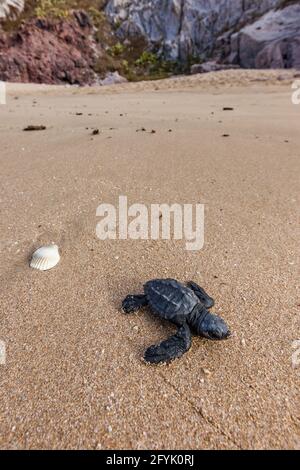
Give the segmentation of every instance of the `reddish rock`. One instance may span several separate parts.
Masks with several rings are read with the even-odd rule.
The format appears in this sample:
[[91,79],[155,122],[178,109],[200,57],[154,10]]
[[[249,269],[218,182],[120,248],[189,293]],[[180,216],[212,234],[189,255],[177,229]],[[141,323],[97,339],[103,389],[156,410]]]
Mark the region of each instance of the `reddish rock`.
[[93,68],[98,55],[97,46],[92,37],[92,25],[88,15],[81,11],[75,11],[70,19],[57,21],[45,19],[37,19],[29,21],[21,25],[17,32],[8,33],[0,32],[0,80],[16,82],[29,82],[54,84],[65,83],[82,85],[95,83],[96,77]]

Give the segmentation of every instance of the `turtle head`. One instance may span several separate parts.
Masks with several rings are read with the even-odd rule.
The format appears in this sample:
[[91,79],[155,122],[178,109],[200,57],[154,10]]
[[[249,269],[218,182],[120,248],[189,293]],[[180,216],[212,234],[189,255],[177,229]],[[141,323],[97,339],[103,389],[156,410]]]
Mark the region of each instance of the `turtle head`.
[[217,315],[208,313],[203,320],[199,322],[197,330],[198,334],[206,338],[216,340],[220,340],[228,338],[231,334],[231,333],[227,325],[223,319]]

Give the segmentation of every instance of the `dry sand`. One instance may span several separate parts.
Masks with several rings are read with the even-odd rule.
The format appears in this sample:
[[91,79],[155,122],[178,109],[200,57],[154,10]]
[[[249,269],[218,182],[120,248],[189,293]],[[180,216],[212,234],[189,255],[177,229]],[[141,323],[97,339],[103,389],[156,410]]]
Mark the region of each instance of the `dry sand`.
[[[111,87],[78,89],[61,87],[9,85],[7,106],[0,106],[1,174],[1,267],[0,339],[6,343],[7,363],[0,366],[0,448],[80,448],[179,449],[300,448],[299,369],[292,368],[292,341],[299,339],[299,298],[296,291],[298,272],[297,261],[296,212],[299,202],[300,106],[291,105],[292,72],[255,72],[238,71]],[[120,312],[120,302],[127,293],[141,291],[143,282],[154,277],[174,277],[183,281],[192,279],[203,285],[216,300],[215,311],[224,317],[235,334],[229,341],[215,343],[194,337],[191,350],[183,357],[167,366],[148,367],[140,360],[146,347],[164,338],[173,330],[170,325],[152,317],[147,310],[127,317]],[[184,241],[99,241],[95,234],[97,206],[103,202],[117,204],[119,195],[127,195],[130,203],[205,203],[205,246],[200,252],[186,252]],[[28,258],[34,248],[53,241],[61,247],[62,260],[55,269],[42,273],[28,268]],[[27,124],[45,124],[48,130],[29,133],[21,131]],[[155,134],[135,131],[141,127],[157,130]],[[92,138],[92,128],[100,128],[100,134]],[[223,106],[233,106],[235,111],[223,112]]]

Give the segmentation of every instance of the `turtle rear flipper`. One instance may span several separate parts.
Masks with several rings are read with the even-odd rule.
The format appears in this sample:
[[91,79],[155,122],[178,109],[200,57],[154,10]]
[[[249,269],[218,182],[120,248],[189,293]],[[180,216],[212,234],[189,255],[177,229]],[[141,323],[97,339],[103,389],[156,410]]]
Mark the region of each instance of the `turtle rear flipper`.
[[194,282],[193,281],[189,281],[187,284],[187,287],[189,287],[199,299],[203,305],[207,308],[210,308],[214,306],[214,299],[209,296],[204,289]]
[[186,352],[190,349],[191,343],[191,332],[189,327],[186,323],[179,327],[177,333],[171,336],[166,340],[156,345],[152,345],[145,351],[144,358],[146,362],[151,363],[155,363],[166,362],[182,356]]

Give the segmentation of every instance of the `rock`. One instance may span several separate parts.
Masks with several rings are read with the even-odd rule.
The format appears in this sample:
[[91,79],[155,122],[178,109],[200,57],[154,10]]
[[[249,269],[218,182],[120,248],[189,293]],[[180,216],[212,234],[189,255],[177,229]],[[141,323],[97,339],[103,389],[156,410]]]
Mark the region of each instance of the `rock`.
[[[120,38],[139,35],[145,38],[150,46],[156,49],[168,59],[185,62],[191,57],[207,58],[213,54],[217,40],[221,35],[229,48],[228,52],[230,55],[230,37],[234,30],[238,30],[249,22],[281,4],[283,0],[212,0],[208,1],[190,0],[157,0],[153,2],[146,0],[109,0],[106,9],[109,20],[117,27],[117,33]],[[225,40],[224,33],[228,36]]]
[[46,130],[46,126],[42,125],[29,125],[22,130],[27,131],[39,131]]
[[127,79],[119,74],[116,70],[115,72],[108,72],[103,80],[98,80],[98,83],[101,85],[109,85],[125,83],[127,82]]
[[206,73],[223,70],[236,68],[240,68],[239,67],[238,65],[234,65],[220,64],[215,61],[208,61],[201,64],[195,64],[191,66],[191,70],[190,70],[192,74],[202,73]]
[[81,28],[90,27],[90,28],[92,27],[92,23],[90,19],[90,18],[86,12],[79,10],[81,11],[74,11],[74,16],[76,19]]
[[0,21],[6,19],[16,19],[24,9],[24,0],[0,0]]
[[95,83],[96,77],[93,67],[98,56],[96,44],[92,38],[92,27],[87,14],[83,12],[75,12],[71,18],[62,20],[32,19],[21,24],[17,31],[9,33],[0,32],[0,80],[19,82],[29,82],[54,84],[65,83],[81,85]]
[[270,11],[252,24],[245,27],[233,38],[231,46],[231,53],[232,57],[239,57],[239,62],[242,67],[247,68],[300,68],[300,3],[290,5],[283,9]]
[[232,65],[239,65],[244,68],[282,68],[293,67],[300,68],[300,5],[298,1],[286,6],[287,2],[283,0],[211,0],[207,2],[200,2],[196,0],[157,0],[153,3],[146,0],[109,0],[106,9],[109,20],[114,24],[117,29],[116,33],[123,41],[131,36],[140,36],[146,39],[149,46],[167,59],[187,63],[190,58],[199,58],[204,63],[194,64],[191,68],[191,73],[203,73],[221,70],[221,66]]
[[191,66],[191,70],[190,70],[192,74],[205,73],[211,72],[214,71],[219,70],[216,63],[217,62],[209,61],[201,64],[195,64]]
[[28,0],[25,18],[6,30],[2,29],[3,20],[20,14],[24,7],[24,0],[0,0],[0,81],[28,82],[77,85],[110,85],[127,81],[115,69],[121,70],[123,57],[110,57],[110,46],[118,41],[124,45],[124,60],[127,60],[126,53],[136,43],[142,50],[146,47],[157,55],[180,64],[178,71],[187,69],[190,62],[197,62],[191,68],[191,73],[207,73],[234,67],[253,68],[300,68],[300,1],[272,0],[211,0],[207,1],[191,0],[105,0],[105,11],[110,25],[105,21],[101,27],[101,31],[94,26],[90,16],[84,9],[71,11],[70,16],[61,19],[41,18],[34,18],[34,8]]

